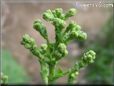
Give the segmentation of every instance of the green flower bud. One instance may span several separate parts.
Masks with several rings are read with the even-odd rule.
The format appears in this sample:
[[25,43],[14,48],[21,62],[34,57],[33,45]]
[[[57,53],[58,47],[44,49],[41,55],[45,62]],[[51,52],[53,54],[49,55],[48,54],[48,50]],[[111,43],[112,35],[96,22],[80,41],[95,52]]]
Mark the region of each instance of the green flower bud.
[[2,72],[1,75],[1,83],[4,84],[8,81],[8,76],[3,74]]
[[76,30],[81,30],[81,26],[80,25],[76,25]]
[[56,17],[53,21],[53,25],[56,27],[60,28],[64,28],[65,24],[64,20],[57,18]]
[[34,54],[32,55],[34,55],[40,58],[41,58],[41,55],[39,54],[41,54],[39,50],[39,48],[35,48],[30,51]]
[[77,33],[74,29],[71,33],[73,39],[74,37],[77,38],[79,34],[78,35],[78,31]]
[[66,49],[63,54],[63,56],[64,56],[68,55],[68,51]]
[[45,52],[46,51],[48,46],[46,45],[48,44],[42,44],[41,46],[41,50],[42,48]]
[[33,24],[33,28],[37,30],[37,31],[41,30],[39,29],[43,27],[42,26],[41,20],[35,20]]
[[96,54],[93,50],[90,50],[84,54],[83,59],[85,62],[89,63],[93,63],[95,58]]
[[34,20],[33,27],[34,29],[40,32],[41,35],[46,39],[47,39],[47,33],[46,28],[40,20],[36,20],[35,22]]
[[43,18],[44,19],[47,21],[52,21],[54,17],[54,16],[51,10],[50,9],[48,10],[45,12],[44,11]]
[[64,45],[64,43],[60,43],[58,46],[58,50],[62,55],[63,57],[69,54],[68,53],[65,43]]
[[66,49],[66,45],[64,43],[60,43],[58,46],[58,50],[61,52],[64,52]]
[[87,39],[87,34],[85,32],[81,31],[79,31],[78,34],[78,38],[79,40],[83,40]]
[[65,32],[67,32],[73,29],[74,27],[75,29],[77,25],[76,24],[73,20],[72,23],[71,21],[67,27]]
[[66,14],[66,16],[65,14],[66,19],[70,17],[75,15],[76,13],[76,9],[75,8],[71,8]]
[[79,64],[79,69],[87,65],[82,61],[80,61]]
[[76,76],[75,73],[72,73],[71,76],[73,78],[77,77]]
[[27,34],[23,35],[22,39],[21,44],[25,46],[25,48],[30,49],[32,49],[35,45],[35,40],[32,38]]
[[57,60],[61,58],[62,56],[62,54],[56,50],[54,53],[54,57],[55,56]]
[[78,75],[80,73],[76,71],[75,74]]
[[80,31],[72,30],[71,35],[72,38],[77,38],[79,40],[83,40],[87,39],[87,34],[85,32],[78,30]]
[[69,82],[73,82],[76,78],[79,73],[80,72],[74,71],[76,72],[71,72],[69,75],[68,80]]
[[64,20],[65,15],[63,13],[63,9],[62,8],[58,8],[54,10],[53,13],[55,16],[55,18],[59,18],[63,20]]
[[60,16],[61,15],[63,11],[62,8],[57,8],[56,10],[55,8],[56,14],[56,15]]

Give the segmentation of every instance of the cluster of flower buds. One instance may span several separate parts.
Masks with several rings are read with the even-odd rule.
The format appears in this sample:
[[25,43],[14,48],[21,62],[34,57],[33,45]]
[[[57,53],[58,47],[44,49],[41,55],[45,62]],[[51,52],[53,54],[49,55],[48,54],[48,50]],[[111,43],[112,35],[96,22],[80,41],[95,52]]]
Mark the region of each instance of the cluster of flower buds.
[[96,56],[96,53],[92,50],[87,51],[89,52],[84,53],[84,54],[79,62],[75,63],[75,64],[71,70],[70,70],[68,79],[70,83],[71,82],[74,81],[74,80],[78,74],[78,73],[80,70],[82,68],[86,66],[91,63],[93,63]]
[[65,18],[66,19],[75,15],[76,13],[76,9],[73,8],[71,9],[66,13]]
[[[33,54],[34,55],[38,57],[40,58],[38,59],[43,59],[44,58],[44,54],[43,56],[42,51],[43,53],[46,48],[45,49],[46,44],[45,46],[43,45],[42,44],[41,48],[38,48],[36,44],[34,39],[27,34],[26,34],[24,35],[23,35],[22,39],[21,44],[25,46],[25,48],[29,49]],[[45,52],[46,52],[46,51],[45,50]]]
[[33,24],[33,28],[39,32],[46,40],[47,38],[47,32],[46,28],[41,21],[42,20],[35,20]]
[[25,48],[30,49],[34,49],[35,46],[36,48],[35,40],[27,34],[23,35],[23,37],[21,43],[21,44],[25,46]]
[[48,10],[44,12],[43,17],[46,21],[53,21],[53,19],[58,18],[62,20],[65,20],[69,18],[70,17],[74,16],[76,13],[76,9],[72,8],[67,12],[64,14],[62,9],[61,8],[57,8],[57,9],[50,11],[52,10]]
[[57,51],[56,49],[54,54],[56,58],[56,60],[58,60],[67,55],[68,55],[68,51],[66,45],[64,43],[60,43],[57,47]]
[[88,63],[93,63],[96,56],[96,54],[93,50],[89,50],[89,51],[85,53],[82,59],[83,61],[84,62],[90,64]]
[[[55,66],[58,61],[67,55],[68,55],[67,45],[69,41],[74,39],[81,40],[85,40],[87,38],[87,34],[83,31],[82,31],[80,26],[73,21],[71,21],[66,27],[66,23],[65,20],[66,20],[70,17],[74,16],[76,13],[76,9],[72,8],[67,12],[65,13],[62,12],[64,11],[60,8],[58,8],[54,10],[48,10],[43,13],[43,19],[50,22],[50,23],[54,25],[55,29],[55,42],[53,43],[50,42],[48,38],[48,34],[46,28],[42,22],[40,21],[42,20],[35,20],[33,24],[33,28],[40,33],[40,34],[47,42],[47,44],[42,44],[41,47],[37,47],[37,46],[34,39],[29,36],[30,35],[25,34],[22,39],[21,44],[25,46],[25,48],[29,49],[33,54],[39,58],[39,61],[41,65],[41,73],[42,77],[45,82],[46,83],[50,83],[48,82],[55,81],[53,79],[60,76],[67,74],[67,73],[57,72],[56,73],[54,72],[56,68],[55,67],[57,66]],[[86,53],[85,53],[83,57],[79,63],[76,63],[74,67],[68,72],[68,79],[69,83],[70,81],[71,83],[78,74],[79,69],[83,67],[88,64],[93,62],[95,58],[95,52],[91,50]],[[55,76],[56,74],[58,76]]]
[[42,43],[41,48],[43,51],[44,52],[47,50],[48,46],[47,44],[43,44]]
[[65,31],[64,40],[66,42],[67,42],[73,39],[82,40],[88,39],[87,38],[87,34],[83,31],[81,30],[81,26],[72,21],[71,21],[67,27]]
[[8,76],[4,75],[1,71],[0,81],[1,79],[1,84],[6,84],[8,80]]

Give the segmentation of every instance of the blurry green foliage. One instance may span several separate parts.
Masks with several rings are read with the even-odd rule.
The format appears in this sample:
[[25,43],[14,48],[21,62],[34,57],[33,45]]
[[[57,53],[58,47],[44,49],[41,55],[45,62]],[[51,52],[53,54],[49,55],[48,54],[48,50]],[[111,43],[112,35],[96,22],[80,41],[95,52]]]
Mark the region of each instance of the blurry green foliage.
[[103,27],[103,28],[99,34],[96,40],[95,40],[91,42],[89,40],[88,46],[86,47],[90,46],[89,49],[91,49],[95,50],[96,54],[97,52],[96,58],[94,64],[89,65],[88,70],[92,70],[91,71],[87,71],[87,74],[86,79],[88,79],[88,83],[100,84],[104,83],[102,84],[113,84],[114,82],[114,23],[112,15],[110,18]]
[[12,56],[10,52],[6,50],[2,50],[2,60],[1,58],[2,62],[1,60],[2,64],[2,72],[6,75],[8,76],[8,84],[16,84],[14,83],[18,84],[23,83],[27,83],[28,79],[29,80],[31,79],[29,78],[24,70],[24,68],[16,62],[14,58]]

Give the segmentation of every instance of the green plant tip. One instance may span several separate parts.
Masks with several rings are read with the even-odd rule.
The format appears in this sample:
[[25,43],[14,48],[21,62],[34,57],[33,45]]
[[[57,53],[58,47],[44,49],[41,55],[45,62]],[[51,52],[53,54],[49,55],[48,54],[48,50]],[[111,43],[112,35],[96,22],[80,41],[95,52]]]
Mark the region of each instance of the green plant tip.
[[48,35],[47,30],[43,23],[40,19],[34,21],[33,26],[33,27],[36,31],[40,33],[41,36],[45,39],[46,43],[41,45],[40,47],[37,46],[34,39],[27,34],[25,34],[22,38],[21,44],[25,46],[25,48],[29,49],[31,53],[37,57],[38,57],[38,61],[40,62],[41,69],[40,74],[41,72],[41,76],[44,81],[45,84],[51,84],[57,79],[63,76],[68,75],[68,83],[73,83],[73,80],[74,82],[76,78],[79,73],[80,69],[84,67],[90,63],[93,63],[95,58],[96,54],[94,51],[90,50],[88,52],[84,53],[83,57],[72,67],[67,71],[58,70],[56,66],[59,61],[60,60],[66,56],[67,56],[69,52],[68,53],[67,46],[69,42],[70,41],[74,39],[80,40],[84,40],[87,39],[87,34],[83,31],[81,30],[81,26],[76,23],[73,21],[72,21],[67,25],[65,21],[66,20],[70,17],[74,16],[76,14],[76,10],[75,8],[71,8],[68,12],[64,13],[62,9],[63,8],[57,8],[54,10],[48,10],[43,13],[43,19],[49,22],[54,26],[55,30],[55,42],[50,42],[49,38],[48,40]]

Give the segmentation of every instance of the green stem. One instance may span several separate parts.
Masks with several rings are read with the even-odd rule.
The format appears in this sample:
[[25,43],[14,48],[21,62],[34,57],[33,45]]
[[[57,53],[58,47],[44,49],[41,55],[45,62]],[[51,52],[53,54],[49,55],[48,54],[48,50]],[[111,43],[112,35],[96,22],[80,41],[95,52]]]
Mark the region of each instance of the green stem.
[[49,84],[52,84],[54,80],[53,79],[53,78],[55,74],[55,64],[53,65],[49,65],[49,75],[48,80]]
[[48,78],[46,74],[44,74],[45,68],[46,66],[47,68],[46,64],[41,61],[39,61],[41,66],[41,73],[40,71],[41,75],[41,76],[45,84],[48,85]]

